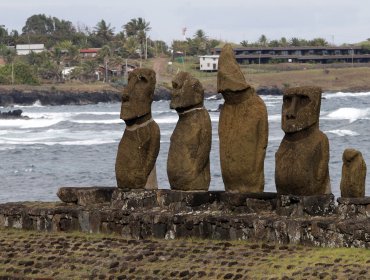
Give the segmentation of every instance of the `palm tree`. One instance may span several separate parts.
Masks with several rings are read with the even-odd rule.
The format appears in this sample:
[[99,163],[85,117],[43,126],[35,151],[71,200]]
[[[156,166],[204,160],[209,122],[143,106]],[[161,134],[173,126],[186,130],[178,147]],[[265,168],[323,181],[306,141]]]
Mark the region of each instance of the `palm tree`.
[[99,22],[98,22],[94,29],[95,32],[98,38],[99,36],[104,42],[104,43],[108,42],[113,38],[114,34],[114,28],[111,27],[111,24],[107,24],[103,19]]
[[258,40],[259,44],[262,46],[266,46],[268,42],[268,39],[267,38],[263,33]]
[[240,45],[244,47],[248,47],[248,41],[246,40],[244,40],[240,42]]
[[146,41],[145,43],[147,36],[147,32],[151,30],[150,23],[151,22],[146,22],[143,18],[139,17],[137,18],[131,19],[128,23],[122,26],[125,29],[127,37],[134,37],[139,43],[141,47],[141,53],[144,53],[144,48]]
[[143,18],[139,17],[137,18],[131,19],[128,23],[122,26],[123,30],[124,28],[126,32],[126,34],[128,37],[133,36],[138,36],[140,31],[141,32],[144,33],[145,36],[147,34],[145,33],[151,30],[150,23],[151,22],[146,22]]

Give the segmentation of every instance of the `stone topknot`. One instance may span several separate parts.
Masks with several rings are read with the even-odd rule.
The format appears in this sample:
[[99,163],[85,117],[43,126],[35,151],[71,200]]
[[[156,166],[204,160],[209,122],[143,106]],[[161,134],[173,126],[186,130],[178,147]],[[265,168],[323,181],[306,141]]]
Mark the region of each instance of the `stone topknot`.
[[222,49],[219,59],[218,65],[217,88],[218,92],[222,93],[226,91],[241,91],[246,89],[250,87],[246,82],[243,74],[235,58],[233,49],[230,44],[226,44]]

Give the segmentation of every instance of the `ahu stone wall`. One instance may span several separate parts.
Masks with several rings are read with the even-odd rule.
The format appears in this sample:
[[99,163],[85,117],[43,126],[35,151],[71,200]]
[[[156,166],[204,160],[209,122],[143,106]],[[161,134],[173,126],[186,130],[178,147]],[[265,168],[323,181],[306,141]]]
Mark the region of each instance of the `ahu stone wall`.
[[370,248],[370,198],[339,198],[336,205],[333,195],[305,196],[278,195],[274,193],[248,194],[236,194],[224,192],[188,192],[165,190],[146,190],[124,192],[115,188],[63,188],[57,193],[63,202],[23,202],[0,204],[0,226],[31,230],[48,231],[81,231],[91,233],[113,233],[132,238],[142,239],[149,238],[163,238],[167,239],[184,238],[198,238],[228,240],[248,240],[287,244],[296,244],[331,247],[357,247]]

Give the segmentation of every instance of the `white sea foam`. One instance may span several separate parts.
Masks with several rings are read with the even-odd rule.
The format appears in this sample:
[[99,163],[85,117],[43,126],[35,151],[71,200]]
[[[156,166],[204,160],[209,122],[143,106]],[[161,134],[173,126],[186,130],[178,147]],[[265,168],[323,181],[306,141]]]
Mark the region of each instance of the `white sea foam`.
[[157,122],[159,124],[164,124],[177,123],[178,119],[177,115],[172,117],[164,117],[158,118],[154,117],[155,122]]
[[344,92],[338,92],[336,93],[324,93],[323,96],[324,98],[329,99],[333,98],[337,98],[352,97],[350,98],[363,97],[370,96],[370,92],[360,92],[356,93]]
[[340,108],[336,110],[323,117],[322,118],[322,119],[341,120],[348,120],[351,122],[353,122],[359,119],[369,119],[370,109],[370,108],[361,109],[357,108]]
[[335,134],[342,137],[343,136],[356,136],[360,135],[356,132],[351,130],[342,129],[344,130],[338,129],[336,130],[325,131],[327,132],[325,133],[330,133]]
[[54,125],[62,121],[63,119],[58,118],[52,119],[44,119],[40,118],[42,119],[13,119],[3,120],[0,124],[0,128],[22,128],[20,129],[29,128],[35,128],[46,127]]
[[110,120],[70,120],[70,122],[82,124],[123,124],[123,121],[120,119],[112,119]]
[[31,105],[15,105],[12,107],[17,108],[33,107],[46,107],[44,106],[43,106],[39,100],[37,100]]
[[273,115],[269,115],[268,117],[268,121],[273,122],[277,122],[281,121],[281,114],[277,114]]

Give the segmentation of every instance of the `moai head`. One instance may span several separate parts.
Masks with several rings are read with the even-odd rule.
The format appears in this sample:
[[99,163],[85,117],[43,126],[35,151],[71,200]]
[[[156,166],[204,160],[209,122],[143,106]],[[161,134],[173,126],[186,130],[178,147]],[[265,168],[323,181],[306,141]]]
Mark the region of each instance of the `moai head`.
[[342,173],[341,184],[340,182],[341,196],[344,197],[365,197],[365,190],[366,172],[367,168],[361,152],[357,150],[353,149],[346,149],[343,154],[342,161],[343,159]]
[[181,72],[176,75],[172,81],[172,85],[173,89],[171,95],[171,99],[170,108],[180,111],[184,109],[193,107],[197,105],[203,105],[204,94],[204,90],[200,81],[192,76],[188,73],[185,72]]
[[218,65],[217,84],[217,88],[218,92],[222,94],[226,101],[232,101],[238,93],[242,93],[250,87],[246,82],[243,74],[237,62],[236,61],[233,49],[230,44],[226,44],[223,48],[220,55]]
[[156,81],[156,75],[154,71],[150,69],[144,68],[134,69],[129,75],[128,78],[128,83],[127,87],[123,90],[120,118],[126,121],[130,121],[145,115],[151,112],[151,106],[153,99]]
[[290,88],[284,91],[283,99],[282,112],[282,130],[286,133],[293,133],[301,131],[306,129],[314,125],[318,125],[319,121],[321,100],[321,96],[322,92],[321,88],[315,87],[298,87],[294,88]]

